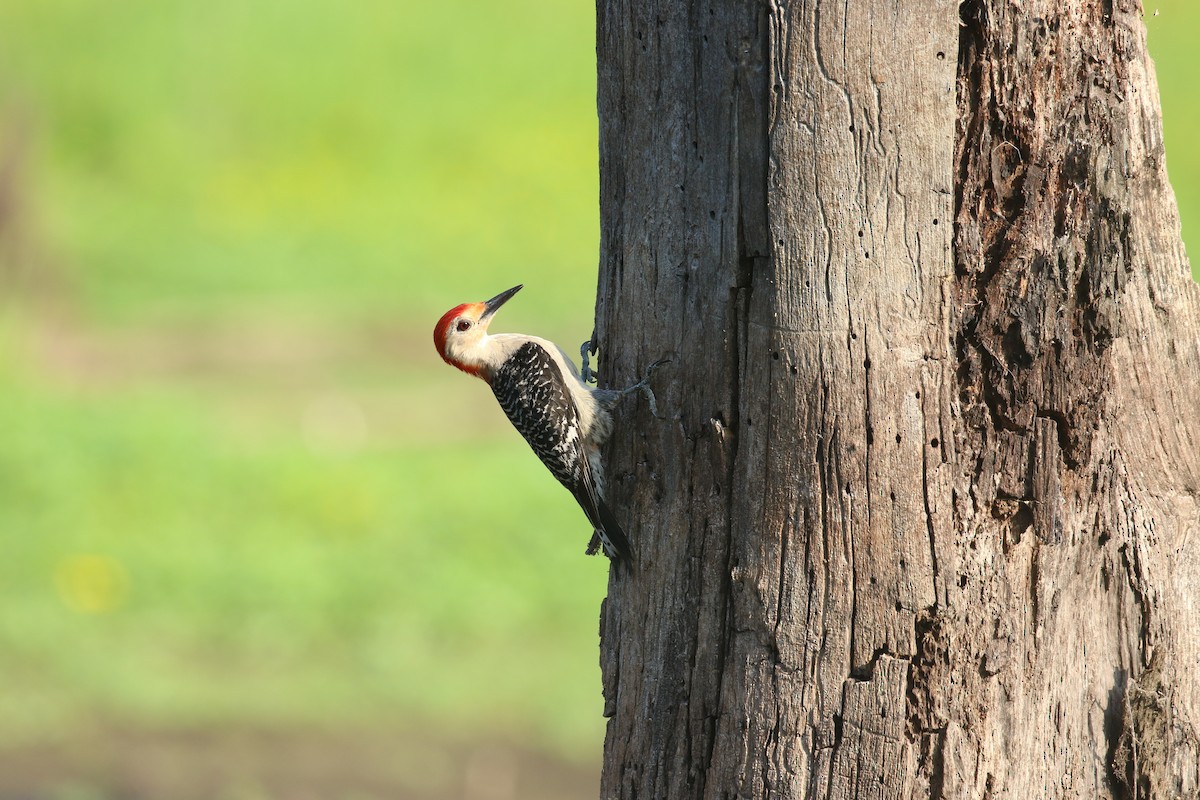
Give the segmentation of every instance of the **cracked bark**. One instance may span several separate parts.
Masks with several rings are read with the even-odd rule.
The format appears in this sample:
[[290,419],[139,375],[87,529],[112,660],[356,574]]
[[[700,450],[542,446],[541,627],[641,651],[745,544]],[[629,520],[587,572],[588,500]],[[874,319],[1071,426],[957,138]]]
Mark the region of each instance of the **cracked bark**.
[[602,238],[597,318],[603,380],[623,386],[663,354],[676,359],[655,378],[665,422],[630,404],[609,448],[609,494],[626,516],[640,561],[635,575],[613,574],[601,617],[601,658],[607,725],[602,798],[969,797],[1194,797],[1200,795],[1200,637],[1194,602],[1199,590],[1200,425],[1190,412],[1200,391],[1200,293],[1190,280],[1165,169],[1157,96],[1138,5],[1125,1],[900,0],[895,3],[600,0],[598,18]]

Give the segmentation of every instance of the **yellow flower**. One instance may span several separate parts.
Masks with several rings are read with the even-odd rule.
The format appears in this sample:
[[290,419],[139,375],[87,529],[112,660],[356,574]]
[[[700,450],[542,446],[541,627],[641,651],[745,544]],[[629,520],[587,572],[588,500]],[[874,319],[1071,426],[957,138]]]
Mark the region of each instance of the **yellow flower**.
[[76,554],[61,560],[55,569],[54,580],[61,600],[70,610],[83,614],[102,614],[114,611],[123,604],[128,590],[128,575],[121,563],[111,557],[91,554]]

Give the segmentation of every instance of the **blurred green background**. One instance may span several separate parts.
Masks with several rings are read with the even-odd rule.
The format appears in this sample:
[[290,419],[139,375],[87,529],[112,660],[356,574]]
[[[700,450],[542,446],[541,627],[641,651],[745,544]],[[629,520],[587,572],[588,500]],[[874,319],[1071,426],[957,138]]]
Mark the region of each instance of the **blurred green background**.
[[[603,731],[597,660],[598,604],[606,589],[606,563],[581,556],[589,534],[578,511],[510,429],[484,386],[449,370],[435,357],[429,331],[445,308],[524,282],[527,290],[505,309],[503,326],[573,343],[589,336],[598,243],[593,7],[588,3],[281,0],[3,0],[0,4],[0,685],[0,797],[591,797]],[[1165,0],[1146,12],[1164,100],[1168,161],[1190,242],[1200,241],[1200,157],[1189,139],[1200,123],[1191,51],[1200,11],[1186,0]]]

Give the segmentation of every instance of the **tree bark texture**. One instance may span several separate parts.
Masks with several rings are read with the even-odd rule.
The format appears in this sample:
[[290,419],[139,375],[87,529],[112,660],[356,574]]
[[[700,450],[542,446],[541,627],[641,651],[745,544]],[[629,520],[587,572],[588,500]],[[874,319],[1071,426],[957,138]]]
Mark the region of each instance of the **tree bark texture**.
[[1200,293],[1190,278],[1165,168],[1157,94],[1138,4],[1129,0],[896,0],[892,2],[599,0],[598,35],[602,239],[598,315],[602,382],[624,386],[655,358],[674,358],[654,379],[663,421],[628,403],[609,448],[609,497],[627,520],[639,561],[632,575],[614,570],[601,616],[601,655],[607,723],[602,798],[1200,797],[1200,458]]

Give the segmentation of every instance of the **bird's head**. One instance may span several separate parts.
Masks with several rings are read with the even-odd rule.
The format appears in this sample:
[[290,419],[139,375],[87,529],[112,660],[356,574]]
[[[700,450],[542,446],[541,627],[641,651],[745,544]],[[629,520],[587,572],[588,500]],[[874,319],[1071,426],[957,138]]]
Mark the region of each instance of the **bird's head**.
[[500,307],[521,289],[523,285],[518,285],[486,301],[459,305],[444,314],[434,328],[434,342],[440,356],[449,364],[465,372],[487,378],[481,373],[489,364],[487,342],[487,329],[492,317]]

